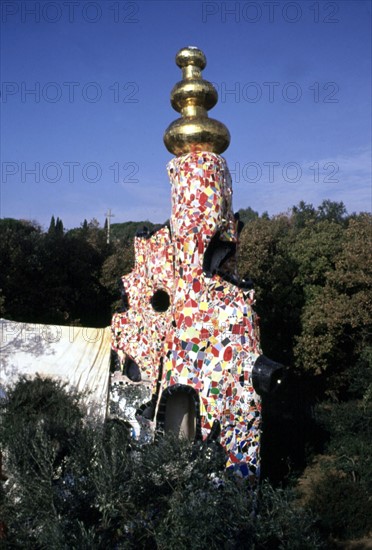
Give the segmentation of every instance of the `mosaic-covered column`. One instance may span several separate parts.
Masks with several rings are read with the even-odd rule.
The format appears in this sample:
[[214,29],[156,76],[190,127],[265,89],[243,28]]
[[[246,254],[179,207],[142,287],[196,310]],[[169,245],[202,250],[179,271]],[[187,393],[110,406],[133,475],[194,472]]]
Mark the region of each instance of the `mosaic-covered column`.
[[[136,437],[146,442],[155,434],[170,431],[193,440],[214,441],[221,444],[226,452],[228,468],[256,483],[259,475],[259,451],[261,420],[261,402],[258,394],[270,391],[278,379],[281,367],[263,356],[260,348],[257,318],[253,308],[254,294],[251,282],[239,279],[236,268],[239,223],[233,213],[231,204],[232,194],[231,178],[225,160],[221,155],[229,145],[231,135],[223,124],[208,117],[208,111],[217,103],[217,93],[212,84],[204,80],[201,73],[206,64],[205,56],[198,48],[188,47],[179,51],[175,61],[182,70],[183,79],[174,86],[171,95],[171,104],[181,115],[165,132],[164,141],[169,151],[176,156],[167,164],[172,196],[171,224],[151,233],[145,230],[135,237],[135,269],[129,274],[122,277],[123,310],[114,315],[112,322],[112,347],[121,358],[124,380],[121,391],[126,404],[122,405],[124,419],[132,425]],[[137,384],[133,393],[130,384]],[[132,393],[140,396],[133,400]]]
[[224,125],[208,117],[207,111],[216,104],[217,94],[212,84],[202,79],[201,71],[206,65],[205,55],[196,48],[185,48],[176,55],[176,62],[183,72],[183,80],[174,87],[171,96],[172,106],[183,115],[167,128],[164,139],[167,148],[177,156],[169,163],[168,169],[172,190],[171,234],[174,245],[175,289],[172,306],[175,331],[168,337],[168,348],[162,384],[163,398],[176,389],[181,393],[190,386],[195,392],[197,407],[194,427],[189,428],[204,439],[214,436],[228,452],[227,467],[232,467],[243,476],[256,479],[259,467],[260,399],[253,389],[252,372],[255,361],[261,353],[256,317],[252,307],[254,292],[232,272],[238,239],[237,226],[231,207],[231,178],[225,161],[220,155],[228,146],[230,139],[228,131]]

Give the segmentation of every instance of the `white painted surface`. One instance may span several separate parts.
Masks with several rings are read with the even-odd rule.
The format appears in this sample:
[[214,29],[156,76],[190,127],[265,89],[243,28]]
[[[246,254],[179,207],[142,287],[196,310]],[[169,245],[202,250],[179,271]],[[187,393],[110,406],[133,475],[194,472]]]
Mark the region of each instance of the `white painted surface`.
[[68,383],[68,388],[74,388],[81,392],[87,392],[85,399],[89,414],[94,414],[102,417],[106,415],[108,396],[108,390],[110,371],[110,328],[95,328],[21,323],[0,319],[0,392],[13,383],[22,375],[48,377],[59,379]]

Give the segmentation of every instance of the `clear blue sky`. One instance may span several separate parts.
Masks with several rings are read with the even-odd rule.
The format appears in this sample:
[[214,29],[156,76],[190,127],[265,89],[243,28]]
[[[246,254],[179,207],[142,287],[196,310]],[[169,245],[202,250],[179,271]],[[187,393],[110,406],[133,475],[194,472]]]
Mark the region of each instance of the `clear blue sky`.
[[311,1],[202,2],[194,1],[10,1],[2,0],[1,74],[2,91],[1,102],[1,217],[36,219],[46,228],[52,215],[61,217],[66,227],[76,227],[85,219],[97,218],[103,225],[106,209],[111,208],[115,216],[111,222],[148,219],[160,223],[170,216],[170,191],[165,165],[172,158],[163,145],[162,135],[167,125],[178,116],[169,103],[170,90],[182,75],[174,61],[175,54],[182,47],[195,44],[205,52],[208,61],[203,77],[217,84],[220,94],[219,102],[209,115],[227,124],[232,137],[231,145],[224,155],[233,174],[234,188],[233,204],[235,210],[250,206],[261,213],[266,210],[271,214],[283,212],[302,199],[317,206],[325,198],[344,202],[349,211],[371,211],[371,3],[365,0]]

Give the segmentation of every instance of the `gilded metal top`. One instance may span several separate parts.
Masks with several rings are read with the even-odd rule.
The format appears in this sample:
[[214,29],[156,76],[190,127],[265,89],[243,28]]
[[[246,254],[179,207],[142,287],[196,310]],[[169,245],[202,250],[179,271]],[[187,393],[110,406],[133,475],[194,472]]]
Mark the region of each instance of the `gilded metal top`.
[[201,72],[206,67],[206,58],[203,52],[195,47],[190,46],[180,50],[176,56],[176,63],[182,70],[182,80],[175,85],[171,92],[171,105],[177,112],[181,113],[181,117],[170,124],[164,133],[164,142],[168,150],[177,156],[196,151],[208,151],[220,154],[228,148],[230,141],[230,134],[225,125],[218,121],[208,117],[207,111],[214,107],[218,99],[217,91],[211,83],[203,79]]

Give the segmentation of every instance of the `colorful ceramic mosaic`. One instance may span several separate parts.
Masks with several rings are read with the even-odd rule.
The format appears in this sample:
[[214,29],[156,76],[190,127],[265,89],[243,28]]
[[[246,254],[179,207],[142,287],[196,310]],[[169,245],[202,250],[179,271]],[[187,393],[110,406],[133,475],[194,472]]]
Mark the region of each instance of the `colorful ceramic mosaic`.
[[151,300],[156,290],[165,290],[169,295],[173,295],[174,279],[173,256],[173,246],[168,228],[164,227],[151,236],[135,237],[135,268],[129,275],[122,277],[124,291],[127,298],[127,311],[114,315],[112,323],[113,333],[112,345],[113,349],[135,360],[141,371],[141,378],[147,380],[154,381],[158,379],[159,372],[160,358],[164,356],[164,342],[172,320],[170,308],[164,312],[157,312],[151,305]]
[[151,236],[146,235],[135,238],[136,263],[133,272],[122,278],[127,300],[127,310],[114,316],[112,324],[112,347],[122,355],[122,359],[129,358],[137,364],[143,379],[152,382],[152,404],[138,411],[137,418],[141,412],[156,424],[157,430],[178,429],[192,438],[217,439],[227,452],[227,466],[242,476],[257,479],[259,469],[260,401],[252,386],[252,370],[257,357],[261,355],[257,318],[252,308],[254,301],[254,291],[239,284],[234,268],[238,238],[236,221],[231,208],[231,179],[224,159],[214,152],[192,152],[173,159],[167,167],[172,188],[172,206],[171,229],[164,227]]

